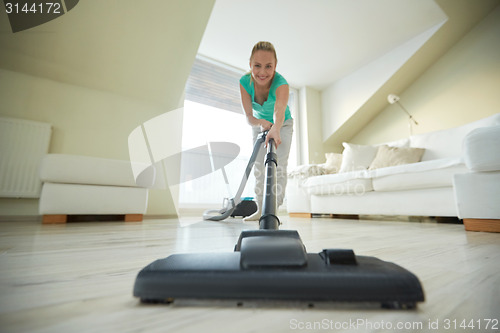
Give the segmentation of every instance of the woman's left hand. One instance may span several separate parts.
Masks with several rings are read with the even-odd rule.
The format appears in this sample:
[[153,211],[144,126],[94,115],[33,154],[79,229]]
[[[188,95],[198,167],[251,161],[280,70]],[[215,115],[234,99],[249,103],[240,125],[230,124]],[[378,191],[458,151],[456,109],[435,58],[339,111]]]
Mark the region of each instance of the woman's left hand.
[[270,139],[273,139],[275,144],[276,148],[281,144],[280,130],[277,125],[273,125],[269,131],[266,137],[265,144],[266,149]]

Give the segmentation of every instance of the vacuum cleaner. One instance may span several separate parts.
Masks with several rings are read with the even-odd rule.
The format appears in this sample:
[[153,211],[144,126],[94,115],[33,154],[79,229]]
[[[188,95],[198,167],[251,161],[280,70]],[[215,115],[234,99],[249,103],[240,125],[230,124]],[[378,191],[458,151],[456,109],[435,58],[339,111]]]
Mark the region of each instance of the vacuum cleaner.
[[[265,141],[268,131],[265,131],[260,134],[255,141],[253,150],[249,161],[237,192],[234,198],[224,201],[225,204],[223,208],[219,210],[208,210],[203,213],[203,219],[206,220],[218,221],[223,220],[232,215],[233,212],[236,208],[241,202],[241,196],[245,188],[246,184],[254,165],[258,155]],[[275,162],[274,168],[271,164],[271,166],[274,170],[274,175],[276,170],[277,162],[277,158],[273,150]],[[224,177],[226,184],[228,183],[226,175],[224,173]],[[275,182],[275,176],[274,178],[274,184]],[[266,161],[267,164],[267,158]],[[275,201],[275,195],[274,198]],[[270,208],[272,207],[268,206]]]
[[[415,309],[418,302],[424,302],[424,293],[418,278],[407,270],[393,263],[383,261],[373,257],[355,255],[354,250],[330,248],[317,253],[308,253],[297,231],[291,230],[279,230],[280,222],[277,215],[276,196],[276,168],[278,163],[273,140],[270,140],[267,148],[263,207],[258,230],[246,230],[241,233],[233,252],[221,253],[202,253],[174,254],[162,259],[158,259],[141,270],[136,277],[133,294],[145,303],[171,303],[178,299],[219,300],[233,300],[240,304],[246,301],[301,301],[310,303],[321,302],[376,303],[384,308]],[[234,209],[241,192],[220,211],[205,211],[203,219],[220,221],[229,216]],[[246,183],[258,153],[266,138],[267,132],[262,132],[257,139],[240,188]]]

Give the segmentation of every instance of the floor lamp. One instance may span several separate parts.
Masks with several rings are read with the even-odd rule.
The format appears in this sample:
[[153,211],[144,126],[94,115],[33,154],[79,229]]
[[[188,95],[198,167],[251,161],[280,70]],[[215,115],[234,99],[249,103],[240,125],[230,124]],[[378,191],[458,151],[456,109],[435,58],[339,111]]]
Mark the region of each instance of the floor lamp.
[[387,98],[389,103],[392,104],[397,103],[401,108],[408,116],[408,124],[410,137],[413,133],[412,128],[413,123],[416,125],[418,125],[418,123],[413,117],[404,107],[399,101],[400,99],[400,97],[394,94],[389,94]]

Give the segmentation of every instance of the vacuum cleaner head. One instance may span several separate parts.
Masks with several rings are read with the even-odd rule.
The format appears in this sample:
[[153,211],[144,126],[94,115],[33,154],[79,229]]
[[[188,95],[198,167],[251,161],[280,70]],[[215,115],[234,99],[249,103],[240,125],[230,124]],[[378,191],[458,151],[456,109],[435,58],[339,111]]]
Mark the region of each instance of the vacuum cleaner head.
[[139,297],[142,302],[160,302],[169,303],[177,299],[203,299],[264,300],[295,301],[376,302],[387,308],[415,308],[417,303],[424,301],[424,293],[417,277],[400,266],[371,257],[356,256],[352,250],[326,249],[319,253],[307,253],[297,231],[279,230],[243,231],[233,253],[221,253],[175,254],[163,259],[156,260],[138,273],[134,288],[134,296]]

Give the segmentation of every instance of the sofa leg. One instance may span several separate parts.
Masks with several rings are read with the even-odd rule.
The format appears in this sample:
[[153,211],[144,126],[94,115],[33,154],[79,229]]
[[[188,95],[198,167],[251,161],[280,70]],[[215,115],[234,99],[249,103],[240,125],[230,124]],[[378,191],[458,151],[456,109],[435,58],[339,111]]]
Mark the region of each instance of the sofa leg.
[[289,217],[294,218],[312,218],[312,213],[289,213]]
[[126,214],[124,219],[126,223],[127,222],[142,222],[143,220],[143,214]]
[[464,226],[466,231],[473,231],[494,232],[500,232],[500,219],[463,219]]
[[42,222],[44,224],[62,224],[67,222],[67,215],[61,215],[43,215]]

